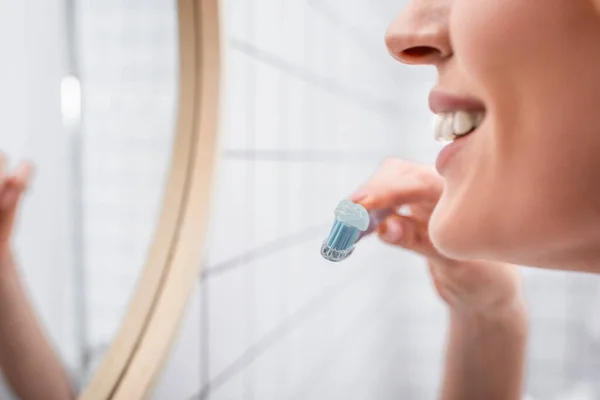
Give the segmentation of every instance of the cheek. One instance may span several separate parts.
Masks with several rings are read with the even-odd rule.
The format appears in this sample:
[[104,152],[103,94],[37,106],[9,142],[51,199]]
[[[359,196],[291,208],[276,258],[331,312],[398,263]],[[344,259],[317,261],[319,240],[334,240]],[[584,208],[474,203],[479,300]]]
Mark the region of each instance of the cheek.
[[474,93],[484,101],[487,111],[485,126],[474,134],[473,145],[460,159],[447,177],[447,190],[432,217],[430,228],[432,239],[442,252],[458,258],[480,257],[486,255],[534,254],[541,246],[563,240],[566,231],[590,226],[589,216],[598,214],[595,204],[600,204],[600,190],[591,185],[600,166],[600,129],[596,128],[600,103],[600,48],[600,25],[595,14],[588,13],[589,2],[565,2],[561,0],[545,0],[544,7],[521,0],[506,0],[499,2],[456,0],[451,21],[451,28],[457,72],[468,78]]
[[[568,137],[569,132],[541,122],[537,127],[527,126],[523,128],[527,133],[519,146],[502,151],[493,139],[501,133],[492,129],[476,132],[471,146],[457,156],[446,178],[445,191],[430,220],[430,232],[433,243],[444,255],[459,259],[481,258],[535,265],[541,250],[547,255],[553,251],[563,251],[567,247],[575,248],[595,236],[600,219],[600,186],[594,184],[600,170],[600,136],[582,126],[580,131]],[[533,140],[546,135],[548,140]]]
[[[488,1],[455,0],[450,22],[450,30],[455,57],[460,72],[469,79],[478,96],[482,98],[492,113],[500,111],[504,114],[509,111],[513,120],[523,118],[525,113],[521,105],[528,96],[535,95],[538,101],[545,99],[545,95],[554,96],[561,95],[560,91],[549,89],[557,83],[571,84],[574,80],[585,81],[589,85],[599,60],[600,21],[591,8],[589,1],[544,0],[543,8],[539,2],[518,0]],[[547,82],[551,84],[544,93],[535,93],[541,82],[542,89]],[[576,91],[576,86],[569,91]]]
[[[542,248],[546,252],[586,240],[584,235],[593,234],[599,222],[600,186],[591,184],[600,170],[598,135],[583,130],[568,138],[565,131],[548,122],[522,126],[523,139],[518,147],[510,148],[502,147],[503,143],[493,140],[504,133],[495,130],[492,120],[471,138],[470,145],[457,155],[446,174],[445,191],[432,216],[430,223],[430,233],[433,243],[446,256],[459,259],[481,258],[530,264],[536,261],[535,256]],[[547,134],[548,140],[540,140]]]

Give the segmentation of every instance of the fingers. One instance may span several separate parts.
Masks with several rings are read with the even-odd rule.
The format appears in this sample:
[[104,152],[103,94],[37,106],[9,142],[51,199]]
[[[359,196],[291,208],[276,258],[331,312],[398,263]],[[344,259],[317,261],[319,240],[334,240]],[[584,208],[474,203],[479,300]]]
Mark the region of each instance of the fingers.
[[443,180],[432,167],[415,164],[398,159],[390,159],[384,161],[373,177],[356,192],[350,199],[361,204],[368,209],[395,208],[405,204],[416,203],[428,204],[434,206],[437,202],[443,189]]
[[31,179],[33,174],[33,165],[29,162],[22,162],[15,170],[9,179],[10,182],[21,191],[26,190],[29,185]]
[[0,183],[2,183],[3,182],[5,177],[6,161],[6,156],[2,153],[0,153]]
[[429,237],[427,221],[420,221],[408,216],[394,214],[386,219],[386,221],[379,226],[377,231],[381,240],[389,244],[396,245],[401,247],[418,253],[429,258],[436,258],[440,256],[432,244]]
[[2,186],[2,190],[0,193],[0,209],[5,211],[14,208],[29,184],[33,173],[33,168],[30,162],[22,162],[15,170],[12,174],[4,178]]

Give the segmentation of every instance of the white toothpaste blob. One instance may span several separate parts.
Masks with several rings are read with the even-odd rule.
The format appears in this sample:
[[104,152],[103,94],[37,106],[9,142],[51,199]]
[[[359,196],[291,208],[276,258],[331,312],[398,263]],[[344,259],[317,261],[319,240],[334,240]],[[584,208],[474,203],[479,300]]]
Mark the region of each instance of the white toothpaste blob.
[[368,212],[362,205],[351,202],[351,200],[343,199],[334,210],[334,215],[339,221],[344,222],[362,231],[366,231],[369,225],[370,218]]
[[369,214],[365,208],[346,199],[343,199],[334,210],[335,219],[329,235],[322,244],[321,249],[321,255],[326,259],[333,262],[338,262],[347,258],[353,251],[360,234],[365,232],[369,228],[370,220]]

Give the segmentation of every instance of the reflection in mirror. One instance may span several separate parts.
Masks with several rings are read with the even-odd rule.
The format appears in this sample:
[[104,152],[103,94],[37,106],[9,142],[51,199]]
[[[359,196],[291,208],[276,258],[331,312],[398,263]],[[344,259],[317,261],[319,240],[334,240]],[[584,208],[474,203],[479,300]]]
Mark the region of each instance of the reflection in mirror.
[[145,261],[157,220],[168,171],[176,120],[178,79],[178,34],[176,1],[152,0],[140,2],[77,0],[75,4],[74,57],[81,81],[82,91],[82,109],[81,144],[74,154],[80,154],[81,213],[79,229],[83,240],[75,249],[81,251],[82,279],[79,314],[82,371],[89,375],[100,360],[115,334]]
[[[160,207],[170,159],[177,107],[178,73],[178,34],[176,2],[165,0],[134,2],[89,0],[57,1],[35,0],[31,2],[3,2],[0,8],[0,47],[7,62],[0,65],[0,107],[3,111],[0,127],[0,149],[8,158],[0,190],[0,357],[0,365],[6,384],[0,398],[47,399],[66,399],[79,390],[90,378],[116,333],[145,261]],[[35,176],[27,183],[27,169],[18,169],[17,164],[23,158],[35,165]],[[21,205],[13,232],[11,227],[13,207]],[[26,197],[19,201],[19,186],[29,186]]]

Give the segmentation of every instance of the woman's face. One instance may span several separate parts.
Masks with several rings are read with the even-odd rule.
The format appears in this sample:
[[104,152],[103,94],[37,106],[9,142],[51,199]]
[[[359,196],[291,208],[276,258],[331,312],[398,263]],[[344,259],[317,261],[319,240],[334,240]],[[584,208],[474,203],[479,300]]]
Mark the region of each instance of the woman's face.
[[453,143],[450,151],[438,160],[438,167],[446,182],[445,191],[431,219],[430,230],[433,241],[442,252],[454,258],[484,258],[554,268],[568,268],[600,271],[600,0],[553,0],[535,1],[513,0],[413,0],[390,26],[386,39],[390,53],[404,63],[435,65],[439,79],[429,102],[438,114],[453,115],[453,111],[484,112],[483,120],[474,131]]

